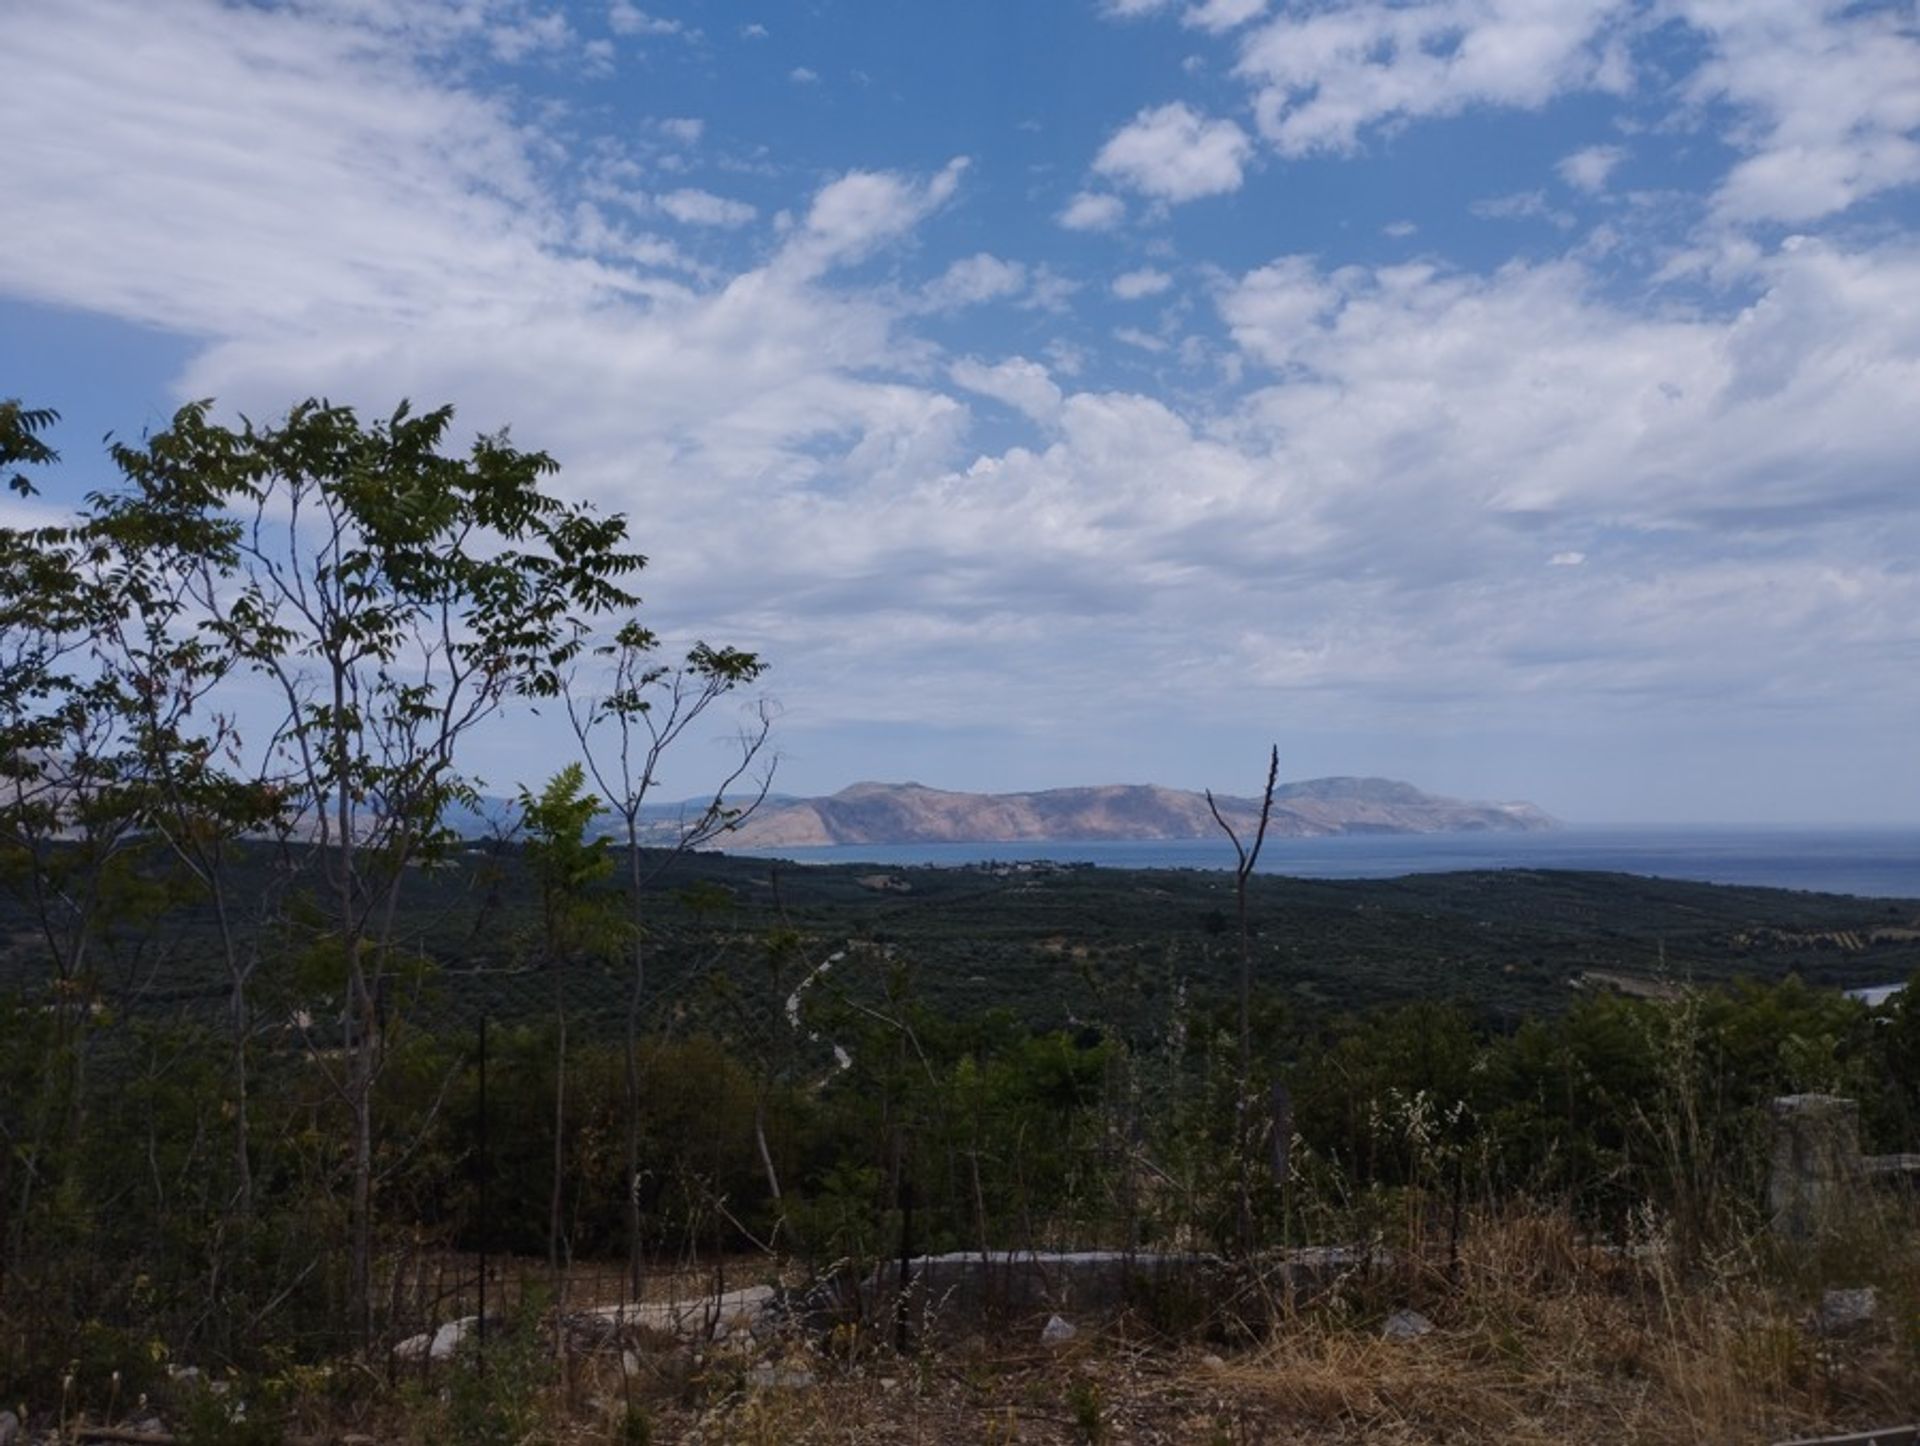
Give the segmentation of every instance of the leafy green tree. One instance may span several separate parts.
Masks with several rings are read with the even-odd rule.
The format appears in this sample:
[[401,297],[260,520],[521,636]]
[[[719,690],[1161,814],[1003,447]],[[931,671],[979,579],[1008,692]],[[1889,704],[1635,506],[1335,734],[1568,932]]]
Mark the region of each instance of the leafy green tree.
[[25,407],[18,399],[0,399],[0,472],[10,489],[24,496],[30,496],[37,490],[26,472],[16,471],[7,476],[5,469],[22,464],[38,466],[50,464],[58,460],[58,455],[39,435],[57,423],[60,414],[52,409]]
[[645,560],[628,549],[626,521],[553,496],[544,486],[558,467],[547,454],[517,450],[504,435],[479,437],[463,455],[444,452],[452,408],[416,414],[404,403],[389,417],[364,423],[351,408],[306,400],[278,424],[218,425],[207,402],[183,407],[165,430],[112,451],[125,485],[93,499],[94,523],[127,545],[156,532],[179,544],[202,637],[264,683],[277,702],[261,731],[290,818],[331,901],[328,926],[314,944],[333,960],[342,1008],[344,1062],[332,1082],[350,1117],[348,1295],[356,1337],[371,1342],[376,1097],[392,985],[409,957],[399,936],[401,895],[411,867],[441,854],[453,839],[447,810],[478,795],[461,762],[467,740],[515,698],[552,696],[600,618],[636,604],[624,582]]
[[[0,1238],[0,1290],[11,1262],[22,1260],[39,1214],[35,1204],[60,1188],[72,1161],[85,1107],[85,1070],[102,1002],[103,966],[120,933],[135,931],[154,906],[141,865],[144,841],[128,797],[133,748],[123,694],[102,670],[99,637],[122,606],[127,587],[92,555],[74,528],[0,528],[0,887],[20,902],[45,969],[39,1001],[49,1027],[33,1032],[41,1049],[26,1110],[8,1129]],[[56,414],[0,402],[0,469],[57,460],[39,436]],[[34,491],[25,473],[15,473],[9,484],[22,494]]]
[[598,798],[585,792],[585,769],[576,761],[555,774],[537,795],[523,787],[519,802],[527,838],[525,853],[539,892],[541,912],[541,956],[552,982],[555,1040],[553,1103],[553,1144],[548,1239],[549,1263],[556,1279],[556,1302],[564,1307],[562,1264],[564,1191],[566,1176],[567,1015],[564,984],[569,964],[580,955],[604,947],[611,937],[613,918],[605,898],[594,893],[594,886],[608,878],[614,867],[605,835],[588,838],[588,830],[605,809]]

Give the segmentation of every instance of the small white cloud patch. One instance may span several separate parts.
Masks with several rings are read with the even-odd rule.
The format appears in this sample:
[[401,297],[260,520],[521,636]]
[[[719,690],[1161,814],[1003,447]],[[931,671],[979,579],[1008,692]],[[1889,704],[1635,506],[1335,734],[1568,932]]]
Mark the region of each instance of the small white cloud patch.
[[1208,118],[1181,102],[1140,111],[1135,119],[1110,138],[1094,162],[1095,170],[1157,199],[1178,203],[1238,190],[1244,181],[1244,166],[1251,152],[1251,140],[1234,121]]
[[1555,552],[1549,559],[1549,565],[1557,567],[1577,567],[1585,564],[1587,556],[1584,552],[1573,550]]
[[747,224],[757,217],[757,209],[751,204],[719,196],[703,190],[687,188],[656,196],[656,203],[666,214],[683,224],[732,228]]
[[1255,18],[1265,11],[1268,0],[1204,0],[1186,10],[1182,17],[1182,24],[1214,34],[1222,34],[1238,27]]
[[1172,286],[1172,277],[1166,273],[1152,268],[1142,268],[1124,273],[1113,280],[1111,289],[1114,295],[1121,300],[1136,300],[1164,293]]
[[1058,217],[1059,224],[1066,229],[1081,231],[1100,231],[1113,229],[1125,216],[1125,203],[1112,194],[1081,192],[1074,196]]
[[1611,174],[1625,157],[1626,152],[1621,147],[1609,145],[1594,145],[1572,153],[1561,160],[1556,168],[1561,177],[1569,185],[1588,194],[1596,194],[1604,190]]
[[681,21],[653,16],[625,0],[617,0],[608,11],[608,24],[615,34],[628,37],[645,36],[670,36],[682,34],[685,27]]
[[1015,295],[1026,287],[1027,275],[1025,266],[983,252],[957,261],[924,289],[924,302],[931,311],[953,310]]

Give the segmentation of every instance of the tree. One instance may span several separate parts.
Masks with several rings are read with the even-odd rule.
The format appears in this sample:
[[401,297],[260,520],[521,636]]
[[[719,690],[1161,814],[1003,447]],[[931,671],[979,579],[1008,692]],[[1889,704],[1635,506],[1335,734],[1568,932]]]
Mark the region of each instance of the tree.
[[[767,665],[754,653],[697,642],[677,665],[660,661],[661,639],[636,621],[629,621],[596,654],[605,666],[597,693],[582,677],[569,678],[565,691],[568,713],[590,772],[620,825],[627,869],[630,977],[624,1031],[628,1264],[629,1288],[637,1299],[642,1286],[644,1262],[640,1200],[641,1111],[639,1042],[646,995],[646,891],[675,859],[739,825],[761,804],[770,788],[775,760],[766,754],[773,714],[763,699],[736,736],[736,747],[723,775],[704,804],[661,819],[657,830],[647,813],[665,756],[717,702],[761,677]],[[643,840],[659,846],[650,863],[642,854]],[[744,781],[747,797],[735,797]]]
[[[152,667],[121,667],[120,645],[135,627],[162,635],[168,591],[152,557],[118,549],[85,524],[0,529],[0,884],[21,898],[47,968],[45,1049],[31,1106],[8,1133],[0,1170],[0,1278],[6,1258],[19,1259],[35,1216],[35,1197],[58,1187],[83,1125],[86,1068],[97,1021],[106,1014],[106,962],[126,944],[137,946],[168,901],[169,882],[158,875],[149,820],[146,747],[159,727],[180,735],[179,721],[188,706],[172,675]],[[0,401],[0,470],[59,460],[40,436],[58,414]],[[37,490],[23,471],[7,477],[11,489],[28,496]],[[171,665],[182,661],[170,645],[164,652]]]
[[463,456],[443,453],[452,408],[416,414],[404,403],[388,417],[364,424],[351,408],[309,399],[276,425],[215,425],[205,401],[181,409],[162,432],[112,451],[125,487],[91,500],[95,525],[125,542],[156,531],[180,540],[197,634],[262,682],[274,702],[250,746],[272,757],[284,808],[330,901],[314,946],[331,964],[341,992],[342,1065],[329,1076],[350,1117],[348,1295],[354,1335],[371,1343],[376,1084],[381,1076],[390,987],[406,959],[397,912],[408,871],[449,845],[448,806],[478,797],[461,759],[470,736],[515,698],[553,696],[598,619],[636,604],[623,583],[645,560],[627,548],[627,523],[543,491],[557,464],[544,453],[518,451],[504,434],[479,437]]
[[[14,1263],[24,1257],[38,1197],[57,1183],[58,1169],[79,1126],[86,1041],[93,1013],[97,957],[138,835],[112,799],[124,739],[106,712],[88,655],[99,608],[69,530],[0,528],[0,884],[20,898],[47,966],[42,1057],[31,1096],[16,1119],[0,1122],[0,1293]],[[21,463],[43,466],[57,456],[39,437],[57,414],[0,401],[0,474]],[[6,480],[22,496],[35,491],[25,472],[12,472]]]
[[0,399],[0,471],[10,489],[23,496],[31,496],[37,490],[26,472],[17,471],[5,476],[5,469],[21,464],[50,465],[58,460],[58,454],[38,435],[58,423],[59,413],[51,409],[26,407],[16,399]]
[[527,837],[525,852],[539,893],[541,909],[541,955],[552,981],[555,1025],[555,1066],[552,1169],[549,1209],[548,1249],[557,1306],[565,1307],[563,1264],[563,1216],[565,1169],[565,1106],[567,1082],[567,1021],[564,984],[568,964],[579,954],[597,949],[608,934],[607,910],[592,889],[614,871],[605,835],[589,838],[586,833],[605,808],[597,797],[584,792],[585,774],[582,765],[574,761],[552,777],[538,795],[522,787],[519,804]]
[[1248,911],[1248,884],[1257,864],[1270,821],[1279,765],[1277,744],[1272,746],[1256,829],[1249,847],[1223,815],[1210,789],[1205,796],[1213,818],[1228,837],[1236,853],[1236,912],[1239,946],[1238,1004],[1238,1083],[1235,1116],[1235,1138],[1240,1177],[1239,1222],[1242,1249],[1251,1245],[1251,1147],[1249,1123],[1251,1119],[1251,1001],[1252,951]]

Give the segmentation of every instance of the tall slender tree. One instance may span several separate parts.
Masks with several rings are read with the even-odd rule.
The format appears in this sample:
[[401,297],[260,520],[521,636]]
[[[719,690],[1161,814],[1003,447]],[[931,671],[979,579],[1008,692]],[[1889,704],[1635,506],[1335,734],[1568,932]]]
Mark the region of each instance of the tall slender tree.
[[591,677],[571,677],[565,690],[568,711],[590,773],[619,824],[626,866],[630,973],[623,1039],[626,1142],[628,1285],[636,1300],[643,1286],[644,1256],[640,1202],[642,1119],[640,1041],[647,995],[647,891],[675,859],[738,826],[765,800],[777,762],[768,749],[773,714],[766,700],[759,701],[733,739],[733,749],[706,801],[656,819],[648,814],[667,754],[718,702],[763,676],[767,664],[755,653],[697,642],[679,663],[662,660],[659,636],[637,622],[628,622],[595,654],[602,667]]
[[569,966],[583,954],[599,952],[612,933],[608,902],[594,888],[615,871],[605,835],[588,836],[595,819],[605,811],[600,799],[586,792],[584,766],[574,761],[555,774],[537,794],[524,787],[519,795],[526,854],[539,895],[541,914],[539,954],[551,980],[555,1037],[552,1161],[548,1234],[549,1267],[554,1279],[556,1308],[565,1307],[565,1150],[568,1025],[566,983]]
[[1224,815],[1210,789],[1205,796],[1215,822],[1225,832],[1236,853],[1235,899],[1239,957],[1238,984],[1238,1063],[1235,1111],[1235,1150],[1239,1170],[1238,1226],[1242,1250],[1251,1247],[1252,1219],[1251,1197],[1252,1143],[1251,999],[1253,964],[1248,902],[1248,891],[1270,822],[1279,767],[1277,744],[1272,746],[1257,822],[1250,843],[1245,843]]

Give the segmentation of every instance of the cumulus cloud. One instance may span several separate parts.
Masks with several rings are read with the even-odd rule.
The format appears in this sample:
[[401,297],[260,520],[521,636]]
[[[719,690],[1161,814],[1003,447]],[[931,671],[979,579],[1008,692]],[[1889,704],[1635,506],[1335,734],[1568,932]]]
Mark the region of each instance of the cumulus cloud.
[[1603,191],[1611,174],[1625,157],[1625,149],[1615,145],[1596,145],[1583,148],[1564,157],[1556,166],[1557,172],[1567,184],[1579,190],[1592,194]]
[[1628,81],[1623,40],[1615,29],[1632,9],[1626,0],[1414,0],[1410,3],[1359,0],[1339,7],[1290,8],[1248,36],[1237,72],[1256,88],[1255,109],[1261,133],[1286,155],[1352,150],[1368,128],[1398,118],[1446,117],[1483,104],[1536,110],[1565,90],[1591,88],[1622,89]]
[[1176,203],[1239,190],[1252,144],[1244,131],[1231,120],[1207,118],[1179,101],[1142,111],[1108,140],[1094,161],[1094,170],[1155,198]]
[[1150,267],[1133,270],[1117,276],[1111,284],[1112,294],[1123,300],[1136,300],[1161,294],[1171,287],[1173,278],[1168,274]]
[[826,185],[814,197],[804,221],[782,249],[781,264],[805,274],[816,274],[832,266],[859,260],[879,246],[902,235],[953,197],[969,162],[957,157],[930,179],[921,181],[886,172],[856,171]]
[[1183,13],[1182,24],[1217,34],[1233,30],[1264,13],[1267,7],[1267,0],[1203,0],[1203,3],[1192,5]]
[[922,293],[923,304],[933,310],[951,310],[1016,296],[1027,288],[1028,272],[1024,265],[982,252],[956,261],[925,287]]
[[680,20],[654,16],[625,0],[615,0],[608,10],[608,26],[615,34],[628,37],[661,37],[681,35],[685,32],[685,25]]
[[1920,280],[1920,253],[1898,248],[1861,255],[1814,242],[1779,250],[1762,263],[1763,291],[1729,314],[1638,316],[1601,300],[1589,274],[1575,262],[1509,266],[1486,277],[1421,264],[1325,271],[1307,257],[1285,257],[1248,274],[1221,297],[1221,312],[1242,351],[1285,378],[1250,404],[1263,426],[1296,438],[1311,434],[1339,466],[1407,486],[1457,489],[1478,508],[1540,517],[1585,512],[1657,526],[1739,517],[1750,527],[1781,527],[1844,488],[1860,507],[1894,507],[1907,443],[1868,418],[1920,380],[1920,292],[1901,298],[1899,287]]
[[993,398],[1044,425],[1050,425],[1058,419],[1063,399],[1062,391],[1053,381],[1046,367],[1023,357],[1016,357],[992,366],[970,359],[963,359],[952,364],[950,375],[956,384],[970,391]]
[[577,39],[572,27],[564,15],[556,11],[497,22],[490,27],[487,36],[489,48],[494,58],[509,63],[521,61],[532,55],[563,50]]
[[[1489,107],[1536,111],[1569,92],[1629,93],[1634,83],[1633,45],[1648,34],[1645,7],[1626,0],[1350,0],[1340,5],[1286,7],[1266,20],[1254,0],[1207,0],[1184,11],[1185,23],[1219,31],[1246,25],[1235,72],[1251,89],[1258,133],[1285,156],[1354,152],[1372,130]],[[1715,212],[1721,221],[1803,223],[1848,210],[1864,199],[1920,182],[1920,41],[1900,5],[1856,5],[1837,0],[1676,0],[1659,13],[1701,47],[1698,63],[1684,70],[1680,91],[1699,112],[1723,105],[1737,120],[1722,136],[1743,155],[1716,189]],[[1598,193],[1625,153],[1619,146],[1598,143],[1563,158],[1559,174],[1575,189]],[[1129,11],[1141,15],[1162,7],[1142,4]]]
[[1843,211],[1867,197],[1920,180],[1920,36],[1897,6],[1845,5],[1833,0],[1685,0],[1679,10],[1711,45],[1711,54],[1688,83],[1695,99],[1723,101],[1744,115],[1750,124],[1733,137],[1746,156],[1729,174],[1716,195],[1717,209],[1727,220],[1805,222]]
[[1075,195],[1057,218],[1060,225],[1068,230],[1089,231],[1100,231],[1112,229],[1124,219],[1126,210],[1124,201],[1110,194],[1081,192]]
[[682,145],[693,146],[699,144],[705,132],[705,121],[699,118],[687,117],[670,117],[658,121],[658,128],[663,134]]

